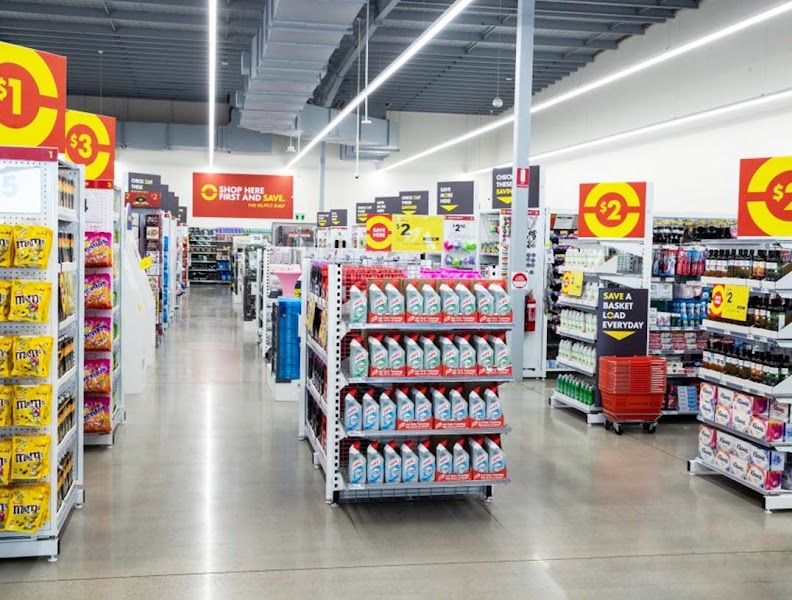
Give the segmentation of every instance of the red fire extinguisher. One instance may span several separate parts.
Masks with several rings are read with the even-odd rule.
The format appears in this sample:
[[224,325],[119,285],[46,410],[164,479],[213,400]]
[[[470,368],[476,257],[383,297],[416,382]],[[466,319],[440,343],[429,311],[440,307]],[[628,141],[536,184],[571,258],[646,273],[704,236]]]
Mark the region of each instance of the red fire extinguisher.
[[524,328],[524,332],[534,332],[536,329],[536,301],[531,290],[529,291],[526,297],[525,307]]

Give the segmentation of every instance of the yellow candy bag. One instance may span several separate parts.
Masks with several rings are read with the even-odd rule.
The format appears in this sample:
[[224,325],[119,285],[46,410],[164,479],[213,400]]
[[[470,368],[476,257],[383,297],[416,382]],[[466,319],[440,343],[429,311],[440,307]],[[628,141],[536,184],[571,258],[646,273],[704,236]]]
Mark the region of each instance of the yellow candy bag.
[[13,420],[14,426],[23,427],[41,427],[49,425],[51,421],[52,384],[41,384],[39,385],[25,386],[21,385],[15,386],[13,405]]
[[31,534],[36,533],[48,518],[49,486],[45,485],[25,485],[10,488],[10,494],[8,512],[5,523],[5,531]]
[[7,485],[10,481],[11,460],[12,450],[12,441],[9,437],[5,439],[0,439],[0,485]]
[[13,241],[14,227],[11,225],[0,225],[0,267],[11,267],[13,263]]
[[15,225],[14,230],[14,267],[46,268],[49,258],[52,245],[53,231],[48,227],[36,225]]
[[50,435],[15,435],[13,439],[13,448],[11,474],[11,481],[32,481],[41,479],[49,475]]
[[0,321],[7,321],[10,309],[12,281],[2,280],[4,281],[0,281]]
[[0,427],[10,427],[12,424],[12,405],[14,394],[14,386],[10,385],[0,386]]
[[[0,336],[0,377],[9,377],[11,372],[11,366],[12,350],[14,338],[10,336]],[[0,427],[2,424],[1,419],[0,421]]]
[[12,351],[12,377],[28,377],[45,378],[49,377],[53,343],[52,337],[46,336],[22,336],[15,338]]
[[17,322],[26,322],[45,323],[49,322],[49,312],[52,290],[52,284],[48,282],[27,282],[19,280],[13,280],[11,291],[10,309],[8,315],[8,321]]
[[11,488],[5,487],[0,487],[0,531],[5,531],[5,525],[9,511],[9,504],[11,493]]

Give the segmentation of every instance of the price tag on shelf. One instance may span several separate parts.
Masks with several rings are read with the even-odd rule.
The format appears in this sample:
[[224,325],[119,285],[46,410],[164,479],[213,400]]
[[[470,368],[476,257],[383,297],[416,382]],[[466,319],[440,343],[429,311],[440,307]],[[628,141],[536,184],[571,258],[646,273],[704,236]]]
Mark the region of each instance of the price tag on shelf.
[[561,292],[564,294],[575,297],[579,297],[582,295],[583,281],[583,272],[576,272],[566,271],[562,279],[562,287]]
[[750,294],[750,290],[748,286],[734,285],[727,285],[725,290],[724,301],[722,307],[722,319],[745,322],[747,318],[748,304]]

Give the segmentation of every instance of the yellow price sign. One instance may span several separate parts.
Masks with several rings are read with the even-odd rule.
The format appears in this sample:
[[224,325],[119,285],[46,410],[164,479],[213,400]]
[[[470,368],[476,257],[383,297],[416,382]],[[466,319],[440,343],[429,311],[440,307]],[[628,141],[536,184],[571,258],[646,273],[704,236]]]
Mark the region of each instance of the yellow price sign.
[[646,226],[647,184],[643,182],[615,182],[610,183],[581,184],[579,199],[579,238],[643,238]]
[[65,152],[66,72],[66,57],[41,52],[28,48],[0,42],[0,146],[52,147]]
[[737,228],[739,237],[789,237],[792,233],[792,156],[767,158],[743,159],[740,164],[740,185]]
[[443,216],[403,215],[392,215],[392,250],[399,252],[441,252],[443,237]]
[[583,281],[583,272],[576,272],[568,271],[563,274],[561,292],[564,294],[575,297],[579,297],[582,295]]
[[142,270],[146,270],[152,266],[153,265],[153,261],[151,257],[143,257],[139,262],[139,266]]
[[66,155],[73,163],[85,165],[85,180],[114,180],[115,138],[116,122],[115,118],[78,111],[68,110],[66,114]]
[[723,297],[722,310],[721,315],[723,319],[743,322],[747,320],[748,304],[750,294],[750,290],[747,286],[735,285],[727,285],[725,289],[725,293]]

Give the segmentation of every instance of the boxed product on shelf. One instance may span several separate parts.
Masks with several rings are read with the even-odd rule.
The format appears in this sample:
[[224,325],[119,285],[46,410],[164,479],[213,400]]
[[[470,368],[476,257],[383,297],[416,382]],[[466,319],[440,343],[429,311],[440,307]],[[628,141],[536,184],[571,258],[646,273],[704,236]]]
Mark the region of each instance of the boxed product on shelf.
[[449,279],[438,281],[438,289],[441,299],[441,322],[446,323],[474,323],[478,320],[476,299],[468,280],[462,280]]
[[463,388],[460,386],[447,391],[444,386],[439,386],[430,390],[432,400],[435,429],[465,429],[469,427],[469,406],[468,402],[463,395]]
[[505,456],[500,446],[500,436],[486,437],[470,438],[468,442],[471,459],[471,479],[475,481],[490,481],[505,480],[507,477],[507,471],[505,461]]
[[513,320],[511,301],[508,291],[508,287],[503,279],[489,280],[473,281],[473,290],[477,300],[477,307],[478,321],[482,323],[511,323]]
[[448,377],[450,376],[467,377],[476,376],[478,372],[476,360],[476,353],[471,343],[471,334],[463,334],[451,337],[443,335],[439,336],[439,344],[441,352],[441,370],[443,375]]
[[404,279],[402,283],[402,290],[405,300],[405,323],[439,323],[441,319],[441,305],[440,296],[437,291],[435,279]]
[[402,336],[406,354],[406,376],[419,378],[424,377],[435,377],[441,375],[441,352],[435,342],[435,334],[429,334],[423,335],[419,334],[410,334]]
[[394,334],[387,335],[373,334],[366,338],[369,354],[369,377],[404,377],[406,372],[406,353],[400,342],[401,336]]
[[367,284],[368,294],[368,323],[403,323],[405,319],[405,299],[401,290],[400,279],[370,279]]
[[468,396],[469,410],[469,425],[471,429],[496,428],[500,428],[504,426],[505,419],[499,397],[497,391],[497,387],[491,388],[486,388],[476,387],[471,389]]

